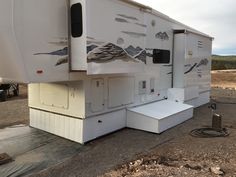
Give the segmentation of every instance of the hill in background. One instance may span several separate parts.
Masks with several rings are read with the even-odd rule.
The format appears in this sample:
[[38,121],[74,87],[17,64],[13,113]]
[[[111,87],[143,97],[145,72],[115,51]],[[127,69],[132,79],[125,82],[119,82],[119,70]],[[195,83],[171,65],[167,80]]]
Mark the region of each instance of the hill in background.
[[226,56],[212,55],[212,70],[221,70],[236,69],[236,56]]

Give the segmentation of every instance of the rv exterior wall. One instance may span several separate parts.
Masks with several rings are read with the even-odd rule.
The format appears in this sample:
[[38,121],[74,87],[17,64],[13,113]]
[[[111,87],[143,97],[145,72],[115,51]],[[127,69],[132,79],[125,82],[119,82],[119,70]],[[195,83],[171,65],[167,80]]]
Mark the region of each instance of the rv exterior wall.
[[[98,1],[90,0],[71,0],[69,4],[67,0],[53,0],[49,1],[25,0],[13,1],[1,0],[1,7],[5,7],[1,10],[1,26],[0,34],[1,48],[0,61],[5,65],[1,65],[0,76],[2,81],[35,82],[33,83],[48,82],[72,81],[72,78],[76,80],[81,80],[78,78],[70,77],[70,71],[87,72],[88,75],[111,74],[143,73],[147,75],[155,72],[155,76],[159,81],[156,82],[161,90],[171,86],[172,70],[172,50],[173,28],[183,29],[187,27],[163,15],[159,15],[154,11],[141,11],[139,7],[123,1],[115,0],[117,1],[103,0]],[[162,60],[154,57],[158,52],[170,54],[169,59]],[[80,29],[80,35],[72,35],[72,25],[74,29]],[[75,6],[82,7],[75,13],[76,18],[71,14]],[[80,14],[81,20],[76,19],[78,14]],[[13,18],[13,25],[11,22]]]
[[[87,59],[86,61],[87,55],[87,48],[86,44],[87,38],[87,5],[85,0],[70,0],[70,16],[71,14],[70,23],[70,33],[69,31],[70,37],[70,70],[73,71],[86,71],[87,69]],[[80,29],[81,34],[79,35],[73,36],[72,31],[74,30],[71,28]],[[75,18],[75,22],[73,22],[73,14],[75,15],[74,20]],[[79,6],[82,8],[75,8]],[[75,12],[73,12],[73,7],[74,9]],[[75,25],[75,27],[72,26]]]
[[[102,0],[98,2],[93,0],[71,0],[69,6],[78,5],[82,8],[83,27],[81,35],[71,35],[71,63],[75,70],[81,70],[76,66],[83,67],[86,59],[87,73],[79,74],[69,74],[69,80],[78,80],[82,79],[84,88],[80,91],[83,99],[78,101],[82,101],[81,111],[76,112],[76,109],[70,108],[72,112],[48,107],[41,101],[42,97],[38,96],[37,104],[31,102],[30,106],[45,110],[82,118],[102,114],[124,108],[128,106],[136,106],[167,98],[167,91],[171,88],[172,82],[172,71],[174,67],[174,87],[188,89],[183,93],[193,93],[197,96],[200,92],[209,91],[209,85],[210,61],[206,62],[205,57],[209,58],[210,52],[211,42],[209,38],[194,34],[181,34],[173,35],[173,27],[185,27],[171,21],[153,14],[144,12],[135,6],[119,1]],[[68,89],[75,87],[70,85],[78,82],[68,82]],[[36,84],[38,89],[43,89],[40,84]],[[174,66],[171,59],[174,52]],[[160,58],[165,55],[163,62]],[[184,100],[189,99],[185,95]],[[190,80],[194,77],[194,82]],[[29,98],[33,98],[35,93]],[[118,101],[115,96],[119,97]],[[82,23],[80,19],[78,23]],[[173,37],[175,42],[173,45]],[[172,50],[174,44],[174,51]],[[75,105],[79,104],[74,102]]]
[[28,76],[28,82],[48,82],[63,81],[68,80],[68,67],[69,69],[68,60],[68,6],[67,1],[63,0],[53,0],[49,1],[45,0],[40,1],[36,0],[22,0],[18,1],[14,1],[14,29],[16,36],[17,44],[21,52],[23,58],[23,62],[26,69],[26,73]]
[[0,81],[1,83],[15,81],[23,82],[28,79],[26,73],[24,73],[25,68],[23,59],[17,44],[17,40],[14,33],[14,27],[12,22],[13,16],[13,9],[14,1],[5,0],[1,0],[0,11],[0,64]]
[[[0,80],[31,82],[36,83],[29,86],[30,126],[82,143],[126,126],[126,109],[168,99],[172,99],[171,105],[177,105],[173,101],[187,102],[196,107],[209,101],[211,59],[210,59],[212,42],[210,38],[196,32],[187,32],[190,28],[151,10],[146,11],[140,10],[139,6],[119,0],[66,0],[18,0],[14,1],[2,0],[0,8],[0,24],[4,27],[0,29],[0,62],[5,65],[0,65]],[[178,113],[172,117],[177,121],[167,121],[160,130],[154,129],[157,133],[186,120],[192,116],[192,106],[191,110],[183,109],[183,116]],[[173,29],[181,29],[186,33],[173,35]],[[137,121],[134,115],[131,121]],[[133,124],[141,125],[140,121]],[[141,122],[146,120],[140,117]],[[173,82],[175,88],[171,88]],[[10,23],[13,18],[14,24]],[[7,10],[2,8],[2,4]]]
[[210,87],[211,79],[211,53],[212,39],[199,35],[192,33],[183,33],[181,34],[175,34],[175,42],[174,47],[175,45],[174,58],[174,87],[180,88],[197,87],[199,88],[199,93],[208,91],[212,88]]

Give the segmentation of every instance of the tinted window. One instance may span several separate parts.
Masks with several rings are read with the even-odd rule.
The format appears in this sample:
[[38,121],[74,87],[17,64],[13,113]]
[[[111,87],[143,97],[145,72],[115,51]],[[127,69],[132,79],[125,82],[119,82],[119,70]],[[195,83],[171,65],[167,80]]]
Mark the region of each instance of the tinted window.
[[153,63],[157,64],[161,64],[170,63],[170,52],[171,51],[167,50],[154,49],[153,52]]
[[83,33],[83,26],[82,9],[82,5],[79,3],[72,5],[71,8],[71,33],[73,37],[81,37]]

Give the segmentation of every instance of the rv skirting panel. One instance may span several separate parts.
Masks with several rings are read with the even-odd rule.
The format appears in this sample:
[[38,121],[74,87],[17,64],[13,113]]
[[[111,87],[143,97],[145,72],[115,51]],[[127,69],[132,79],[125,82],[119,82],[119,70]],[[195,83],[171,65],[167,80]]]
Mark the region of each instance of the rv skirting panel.
[[30,126],[39,129],[59,136],[82,144],[106,134],[110,133],[123,128],[126,126],[126,113],[125,109],[118,111],[110,113],[106,113],[106,114],[85,119],[80,119],[66,116],[44,111],[30,108]]
[[128,109],[127,114],[127,127],[151,132],[156,133],[160,133],[185,121],[191,118],[192,118],[193,114],[193,106],[192,106],[185,104],[167,100],[163,101],[157,102],[134,108]]
[[199,107],[210,102],[210,91],[206,91],[206,92],[201,93],[200,92],[199,97],[196,98],[191,100],[186,101],[185,103],[193,106],[196,108],[197,107]]

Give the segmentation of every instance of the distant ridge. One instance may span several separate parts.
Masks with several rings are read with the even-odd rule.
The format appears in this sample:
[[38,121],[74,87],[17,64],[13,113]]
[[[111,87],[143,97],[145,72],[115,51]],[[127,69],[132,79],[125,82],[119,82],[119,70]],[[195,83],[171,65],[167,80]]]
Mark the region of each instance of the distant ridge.
[[224,56],[216,55],[212,55],[212,70],[221,70],[236,69],[236,56],[234,55]]
[[230,55],[222,55],[212,54],[212,57],[236,57],[236,55],[232,55],[234,54]]

